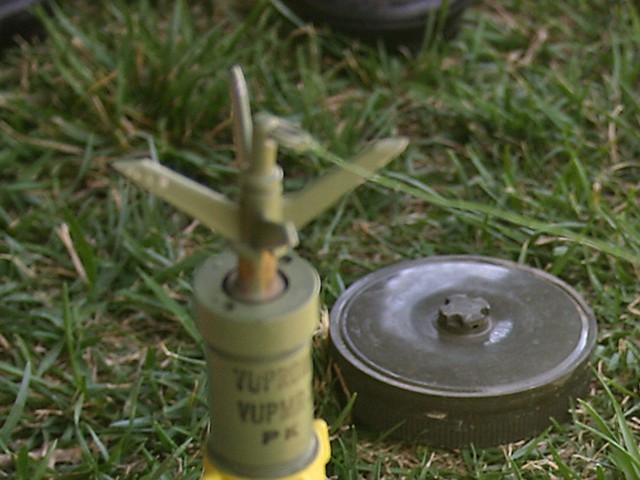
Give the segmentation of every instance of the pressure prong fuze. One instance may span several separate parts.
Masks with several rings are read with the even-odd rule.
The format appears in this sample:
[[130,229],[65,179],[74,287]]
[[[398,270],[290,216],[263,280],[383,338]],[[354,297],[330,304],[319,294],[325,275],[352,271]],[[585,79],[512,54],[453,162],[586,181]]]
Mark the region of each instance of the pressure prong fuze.
[[278,144],[299,153],[320,148],[310,135],[282,119],[268,114],[251,115],[246,85],[240,68],[235,66],[231,73],[231,92],[235,148],[241,168],[239,197],[234,201],[150,160],[121,161],[114,165],[122,174],[200,221],[232,242],[230,251],[210,258],[196,271],[194,282],[194,299],[196,323],[205,341],[207,363],[211,429],[205,454],[204,480],[249,479],[283,479],[300,480],[325,479],[330,453],[327,427],[323,420],[313,420],[311,338],[319,320],[319,277],[314,268],[291,250],[299,242],[296,231],[404,150],[407,142],[402,138],[379,140],[350,162],[338,167],[298,192],[283,195],[283,172],[276,162]]

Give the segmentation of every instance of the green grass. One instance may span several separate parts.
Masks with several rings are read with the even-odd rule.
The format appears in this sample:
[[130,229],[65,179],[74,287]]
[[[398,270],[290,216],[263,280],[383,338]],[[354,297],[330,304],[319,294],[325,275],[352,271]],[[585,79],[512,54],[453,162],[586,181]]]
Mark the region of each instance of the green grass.
[[[201,468],[200,448],[208,425],[202,345],[190,319],[191,272],[205,257],[226,247],[222,239],[120,178],[109,166],[118,159],[150,154],[175,169],[233,196],[236,190],[226,73],[234,63],[243,64],[255,107],[295,120],[318,137],[327,150],[346,158],[372,139],[395,134],[408,135],[412,145],[378,179],[347,197],[302,232],[299,251],[317,267],[323,280],[322,303],[329,309],[343,289],[364,274],[399,260],[441,254],[476,254],[501,257],[542,268],[576,286],[596,312],[600,328],[591,396],[576,406],[573,423],[554,425],[537,437],[495,449],[446,452],[419,445],[395,444],[352,426],[326,352],[326,329],[320,329],[314,341],[317,411],[331,426],[333,457],[327,471],[332,478],[640,479],[640,277],[640,120],[640,12],[632,1],[591,0],[580,2],[514,0],[478,2],[467,13],[459,36],[451,42],[434,41],[415,53],[362,44],[321,29],[296,26],[271,7],[254,9],[246,19],[230,17],[206,1],[64,1],[46,21],[48,39],[40,45],[22,45],[4,55],[0,76],[0,478],[198,479]],[[287,188],[295,190],[333,165],[325,156],[296,157],[283,151]]]

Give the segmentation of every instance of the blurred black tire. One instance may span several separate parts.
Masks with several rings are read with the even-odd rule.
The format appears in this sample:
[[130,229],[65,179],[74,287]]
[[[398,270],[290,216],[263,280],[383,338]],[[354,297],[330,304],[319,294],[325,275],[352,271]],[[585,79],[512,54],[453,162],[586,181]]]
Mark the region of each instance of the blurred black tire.
[[0,53],[9,47],[15,45],[18,39],[32,40],[43,36],[43,31],[42,26],[34,15],[28,10],[42,2],[40,0],[0,0]]
[[421,41],[429,30],[434,34],[440,34],[446,38],[451,38],[457,33],[462,15],[470,0],[284,0],[288,7],[302,18],[320,24],[324,24],[341,31],[366,39],[373,40],[382,39],[391,43],[400,43]]

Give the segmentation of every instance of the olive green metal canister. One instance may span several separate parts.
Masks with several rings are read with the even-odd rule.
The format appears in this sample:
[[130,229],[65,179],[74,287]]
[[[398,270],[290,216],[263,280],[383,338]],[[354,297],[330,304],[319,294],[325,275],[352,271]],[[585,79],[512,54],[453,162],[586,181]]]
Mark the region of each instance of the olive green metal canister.
[[236,266],[235,256],[227,254],[208,259],[196,273],[194,287],[197,325],[206,342],[211,428],[207,450],[209,459],[221,470],[248,477],[264,476],[275,478],[287,476],[302,469],[316,456],[320,444],[313,431],[312,371],[310,348],[310,339],[319,319],[318,295],[320,283],[317,273],[308,263],[294,254],[287,255],[280,263],[280,272],[288,286],[279,296],[267,302],[251,303],[236,300],[225,287]]
[[194,284],[194,304],[198,329],[204,338],[207,361],[211,430],[204,460],[203,480],[275,479],[280,480],[324,480],[330,455],[328,429],[324,422],[313,418],[311,339],[319,320],[319,278],[312,266],[292,252],[298,240],[297,231],[348,191],[356,187],[404,149],[408,142],[401,138],[380,140],[350,161],[332,170],[303,189],[290,194],[283,194],[283,172],[276,162],[278,142],[297,152],[322,149],[310,135],[284,120],[268,114],[259,114],[253,121],[244,77],[238,66],[231,70],[232,113],[237,156],[241,167],[239,196],[236,202],[149,159],[118,162],[115,168],[137,183],[195,218],[232,242],[230,251],[208,259],[196,272]]

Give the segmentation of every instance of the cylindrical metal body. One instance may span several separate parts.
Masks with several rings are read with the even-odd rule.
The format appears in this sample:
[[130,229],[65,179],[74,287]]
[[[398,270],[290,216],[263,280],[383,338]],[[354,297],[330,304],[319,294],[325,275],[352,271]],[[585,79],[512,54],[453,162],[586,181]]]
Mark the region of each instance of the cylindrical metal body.
[[372,273],[350,286],[335,303],[330,318],[330,336],[334,357],[350,390],[359,396],[352,414],[362,422],[410,442],[424,442],[436,447],[461,448],[471,444],[481,448],[517,441],[539,433],[551,424],[551,417],[560,422],[570,418],[569,407],[574,400],[587,394],[590,377],[590,357],[597,340],[597,323],[594,314],[576,291],[559,279],[543,271],[501,259],[462,255],[423,258],[399,263]]
[[219,470],[240,477],[278,478],[288,476],[304,468],[316,458],[319,446],[313,424],[312,372],[310,340],[318,321],[318,295],[320,283],[317,273],[307,262],[292,254],[281,260],[279,273],[287,284],[282,293],[269,301],[256,303],[241,301],[228,293],[227,281],[236,267],[236,257],[229,253],[208,259],[196,273],[194,285],[196,318],[198,327],[205,340],[208,366],[211,428],[207,451],[208,460]]

